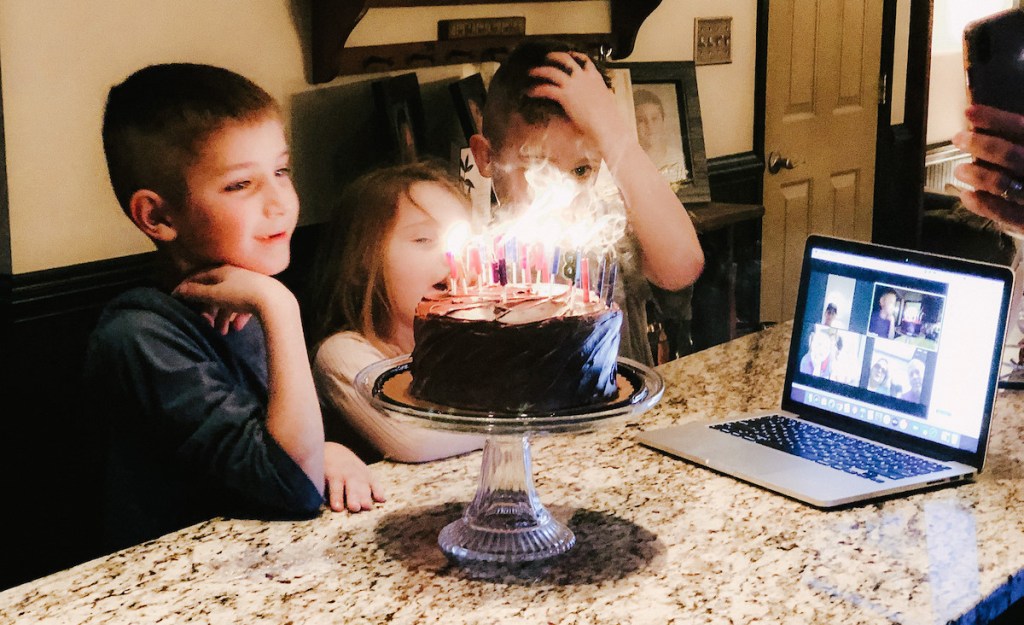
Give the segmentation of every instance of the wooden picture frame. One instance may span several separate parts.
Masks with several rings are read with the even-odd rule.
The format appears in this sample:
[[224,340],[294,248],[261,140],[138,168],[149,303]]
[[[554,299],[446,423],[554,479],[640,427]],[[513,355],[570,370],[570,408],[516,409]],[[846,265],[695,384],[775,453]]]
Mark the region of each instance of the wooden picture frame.
[[486,99],[486,91],[481,73],[477,73],[454,82],[449,85],[455,109],[467,143],[473,134],[482,134],[483,109]]
[[630,71],[634,109],[638,136],[642,146],[669,181],[680,200],[685,203],[707,202],[711,199],[701,115],[694,63],[690,61],[666,62],[612,63],[608,68],[624,68]]
[[383,133],[391,148],[391,157],[394,163],[405,163],[417,161],[425,151],[425,139],[424,135],[425,119],[417,75],[413,72],[372,82],[372,90],[383,128]]

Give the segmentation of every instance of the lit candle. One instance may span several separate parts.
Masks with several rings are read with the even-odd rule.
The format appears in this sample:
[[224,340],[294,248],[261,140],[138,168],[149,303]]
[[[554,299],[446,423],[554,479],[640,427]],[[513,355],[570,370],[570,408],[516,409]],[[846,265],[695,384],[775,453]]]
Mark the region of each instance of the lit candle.
[[499,259],[497,262],[497,281],[503,286],[507,285],[508,281],[507,270],[507,264],[505,259]]
[[613,260],[609,271],[609,275],[606,286],[607,290],[607,294],[605,298],[606,303],[609,307],[614,299],[614,293],[617,270],[617,262]]
[[558,267],[560,260],[560,248],[556,245],[553,250],[553,254],[550,272],[550,281],[554,283],[558,274]]
[[468,267],[470,278],[476,278],[478,284],[482,283],[482,266],[479,246],[471,246],[469,250]]
[[583,291],[583,297],[584,303],[590,303],[590,287],[589,264],[589,259],[584,256],[580,262],[580,274],[581,287]]
[[518,257],[519,265],[521,268],[521,282],[526,283],[530,281],[529,247],[526,243],[520,243],[518,247]]
[[605,277],[607,254],[602,254],[599,262],[596,292],[599,298],[602,296]]
[[449,251],[445,253],[449,265],[450,273],[450,291],[455,294],[456,286],[456,282],[458,279],[458,266],[455,260],[453,252]]
[[506,282],[507,282],[509,268],[511,268],[511,279],[513,283],[517,282],[516,272],[518,267],[517,258],[517,249],[515,237],[511,237],[505,241],[505,260]]

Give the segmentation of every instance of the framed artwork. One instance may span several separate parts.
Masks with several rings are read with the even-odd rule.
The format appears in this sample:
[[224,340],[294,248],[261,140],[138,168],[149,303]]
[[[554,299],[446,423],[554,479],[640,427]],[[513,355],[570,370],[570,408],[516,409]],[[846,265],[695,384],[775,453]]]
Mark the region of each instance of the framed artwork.
[[467,143],[472,134],[482,134],[483,109],[486,97],[485,87],[481,74],[477,73],[454,82],[449,85],[457,114]]
[[613,69],[628,69],[630,73],[631,92],[638,139],[644,150],[670,183],[682,202],[710,202],[710,191],[701,116],[694,65],[692,61],[676,62],[615,63],[608,66]]
[[373,82],[372,88],[377,108],[383,121],[384,134],[391,147],[393,160],[398,163],[414,162],[419,158],[425,145],[424,136],[425,117],[416,73],[409,73]]
[[452,169],[457,175],[462,184],[463,189],[470,201],[472,209],[472,219],[474,226],[484,227],[490,220],[492,201],[492,190],[491,179],[481,175],[470,148],[461,144],[453,143],[451,149]]

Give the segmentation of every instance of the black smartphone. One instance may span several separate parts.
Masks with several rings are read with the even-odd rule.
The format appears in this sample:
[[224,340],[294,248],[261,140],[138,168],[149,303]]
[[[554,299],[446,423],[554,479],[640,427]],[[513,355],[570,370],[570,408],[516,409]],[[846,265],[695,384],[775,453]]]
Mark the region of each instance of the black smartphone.
[[1024,6],[999,12],[968,24],[964,31],[964,58],[968,95],[970,102],[994,107],[1024,115]]

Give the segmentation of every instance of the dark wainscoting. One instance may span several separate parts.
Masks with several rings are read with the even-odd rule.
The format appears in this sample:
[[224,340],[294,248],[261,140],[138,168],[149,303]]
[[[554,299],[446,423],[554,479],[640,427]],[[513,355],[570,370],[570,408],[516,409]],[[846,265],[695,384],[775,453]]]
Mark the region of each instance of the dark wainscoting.
[[145,254],[4,278],[0,294],[3,313],[3,364],[4,434],[0,439],[0,453],[7,525],[13,529],[2,538],[3,567],[0,571],[0,585],[5,587],[58,570],[98,555],[99,517],[97,503],[100,492],[102,435],[86,421],[79,400],[82,394],[80,371],[87,337],[104,303],[121,290],[144,282],[153,256]]
[[[99,547],[103,436],[83,417],[80,375],[87,338],[105,303],[118,292],[149,282],[154,260],[151,253],[11,276],[0,276],[0,321],[4,327],[0,351],[3,361],[4,436],[0,437],[7,529],[0,545],[4,563],[0,569],[0,588],[6,588],[77,564],[103,554]],[[720,202],[761,203],[761,159],[751,153],[714,159],[710,163],[712,197]],[[297,294],[305,293],[307,276],[314,260],[319,225],[300,226],[293,240],[293,263],[280,278]],[[738,234],[736,250],[747,260],[759,259],[760,230]],[[718,272],[709,269],[696,287],[698,292],[714,292]],[[747,275],[743,288],[751,290],[755,304],[757,290]],[[719,244],[712,235],[705,244],[710,251]]]

